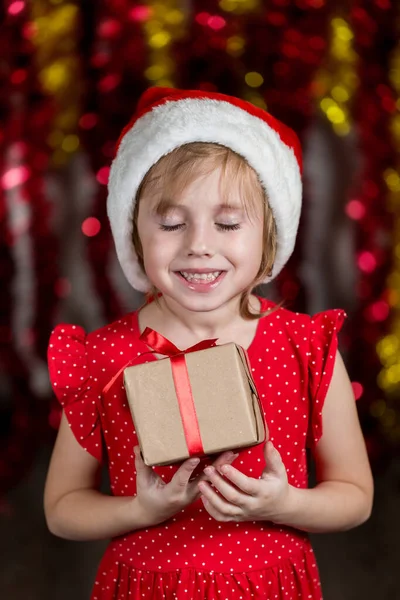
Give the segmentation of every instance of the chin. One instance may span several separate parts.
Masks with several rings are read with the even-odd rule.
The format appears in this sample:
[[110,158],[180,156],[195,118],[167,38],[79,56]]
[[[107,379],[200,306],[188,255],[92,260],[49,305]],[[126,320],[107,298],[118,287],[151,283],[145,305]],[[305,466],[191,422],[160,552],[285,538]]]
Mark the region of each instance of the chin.
[[184,309],[193,312],[211,312],[217,310],[231,302],[236,298],[240,298],[241,292],[229,294],[224,293],[212,294],[213,293],[205,294],[198,293],[182,294],[177,294],[165,292],[164,294]]

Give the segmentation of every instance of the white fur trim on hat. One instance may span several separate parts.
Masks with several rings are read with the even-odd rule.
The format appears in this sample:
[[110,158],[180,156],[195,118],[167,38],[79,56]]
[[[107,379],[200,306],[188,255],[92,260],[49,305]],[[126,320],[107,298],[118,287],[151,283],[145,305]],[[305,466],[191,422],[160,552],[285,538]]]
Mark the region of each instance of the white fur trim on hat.
[[122,139],[116,156],[112,164],[109,176],[107,209],[119,261],[128,280],[135,289],[145,292],[150,289],[150,283],[140,266],[132,242],[132,217],[137,190],[148,170],[162,157],[183,144],[194,142],[210,142],[226,146],[245,158],[258,175],[266,191],[277,227],[277,252],[272,274],[264,282],[272,280],[281,270],[293,252],[301,210],[302,188],[300,169],[293,150],[282,141],[278,133],[263,120],[225,101],[187,98],[168,102],[155,107],[138,119]]

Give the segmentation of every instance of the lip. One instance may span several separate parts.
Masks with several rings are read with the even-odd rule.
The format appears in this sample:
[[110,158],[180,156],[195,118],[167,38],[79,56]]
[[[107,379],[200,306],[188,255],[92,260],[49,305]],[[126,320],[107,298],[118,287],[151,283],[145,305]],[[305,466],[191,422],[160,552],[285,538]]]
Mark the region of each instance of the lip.
[[[195,292],[200,293],[208,293],[212,291],[217,287],[218,287],[223,280],[226,274],[226,271],[220,271],[220,275],[212,282],[190,282],[181,275],[179,271],[176,271],[175,274],[180,282],[188,289]],[[218,269],[203,269],[199,270],[191,269],[184,269],[182,270],[188,273],[208,273],[212,272],[219,271]]]
[[225,271],[223,269],[215,268],[197,268],[199,269],[193,268],[183,268],[178,271],[175,272],[177,273],[181,272],[192,273],[207,274],[215,272],[221,272]]

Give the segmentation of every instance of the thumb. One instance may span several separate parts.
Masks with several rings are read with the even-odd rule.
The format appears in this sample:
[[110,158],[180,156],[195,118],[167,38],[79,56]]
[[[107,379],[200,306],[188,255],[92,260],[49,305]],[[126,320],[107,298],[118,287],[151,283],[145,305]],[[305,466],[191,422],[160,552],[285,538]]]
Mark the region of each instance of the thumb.
[[149,470],[152,474],[152,470],[144,463],[139,446],[135,446],[134,449],[135,462],[135,466],[138,478],[140,476],[144,476],[148,475]]
[[262,477],[270,475],[281,477],[282,475],[286,475],[286,470],[282,460],[280,454],[273,444],[271,440],[269,440],[265,443],[264,450],[264,454],[266,465],[262,473]]
[[185,488],[188,484],[193,472],[201,460],[198,458],[192,458],[183,462],[170,481],[179,488]]

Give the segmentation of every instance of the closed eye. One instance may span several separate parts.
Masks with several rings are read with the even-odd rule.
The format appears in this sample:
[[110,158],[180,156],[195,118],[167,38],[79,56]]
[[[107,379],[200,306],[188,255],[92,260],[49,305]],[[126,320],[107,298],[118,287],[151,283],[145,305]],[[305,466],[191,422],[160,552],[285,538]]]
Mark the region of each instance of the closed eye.
[[183,223],[179,223],[181,224],[172,225],[168,225],[160,224],[160,229],[164,231],[176,231],[183,228],[186,225]]
[[[231,224],[215,223],[215,224],[219,230],[224,231],[231,231],[240,229],[240,224]],[[181,224],[171,225],[160,224],[160,229],[164,231],[168,231],[171,232],[179,230],[185,227],[185,223],[179,223]]]
[[225,231],[229,231],[236,230],[240,229],[240,224],[233,224],[227,225],[229,224],[216,223],[217,226],[220,230]]

